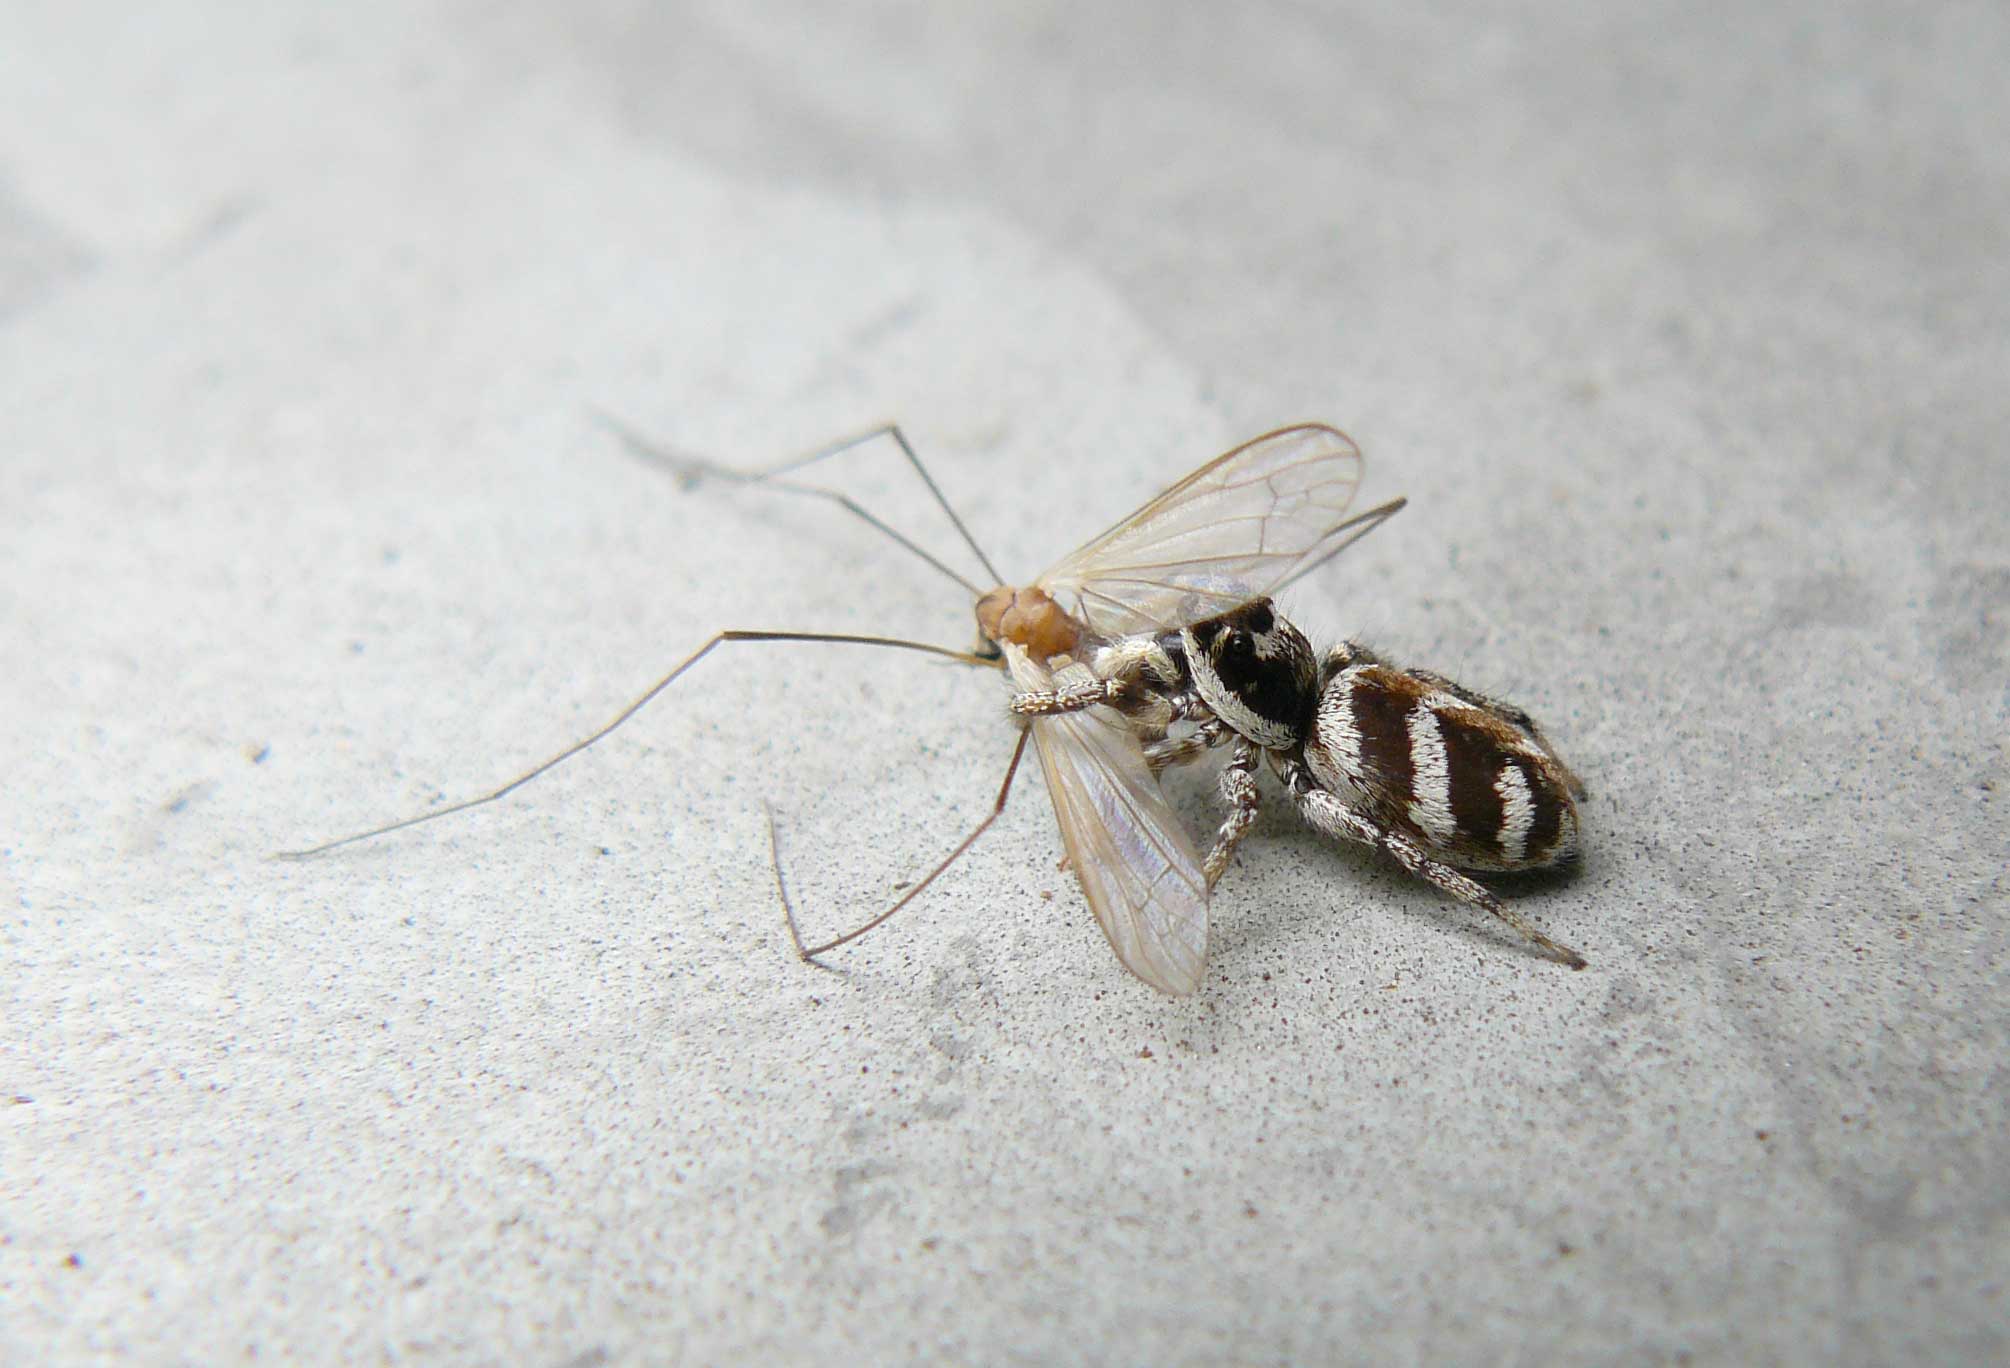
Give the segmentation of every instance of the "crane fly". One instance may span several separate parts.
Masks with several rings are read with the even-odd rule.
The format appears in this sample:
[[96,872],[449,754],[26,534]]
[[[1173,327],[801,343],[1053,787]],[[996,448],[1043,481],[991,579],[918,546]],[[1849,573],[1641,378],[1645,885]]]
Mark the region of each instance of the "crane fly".
[[[1211,461],[1061,561],[1026,587],[1005,586],[895,424],[880,428],[764,473],[743,472],[662,453],[611,423],[637,451],[693,480],[714,477],[831,499],[962,584],[974,595],[980,643],[974,652],[889,637],[823,632],[726,630],[715,634],[602,727],[491,792],[279,856],[300,860],[497,801],[612,733],[721,644],[755,642],[850,644],[909,650],[1006,670],[1015,688],[1012,709],[1023,726],[991,810],[939,864],[874,919],[825,943],[805,946],[796,926],[770,813],[778,885],[794,949],[807,961],[873,930],[914,900],[984,832],[1002,812],[1030,739],[1040,762],[1067,854],[1098,923],[1124,967],[1159,992],[1187,996],[1200,986],[1207,957],[1210,876],[1159,786],[1150,747],[1164,748],[1186,700],[1153,687],[1098,675],[1095,661],[1268,597],[1336,555],[1404,506],[1400,497],[1349,518],[1363,460],[1352,439],[1324,424],[1299,424],[1263,435]],[[882,436],[891,437],[998,587],[986,593],[841,493],[786,478],[811,463]]]

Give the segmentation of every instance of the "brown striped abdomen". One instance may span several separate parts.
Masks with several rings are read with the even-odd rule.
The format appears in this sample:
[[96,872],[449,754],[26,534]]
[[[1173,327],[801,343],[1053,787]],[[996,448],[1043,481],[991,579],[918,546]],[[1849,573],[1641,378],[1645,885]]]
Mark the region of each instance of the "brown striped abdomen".
[[1451,865],[1482,870],[1530,869],[1560,863],[1577,853],[1578,824],[1568,771],[1532,732],[1477,695],[1451,693],[1441,682],[1377,662],[1350,666],[1334,674],[1324,686],[1304,750],[1307,764],[1323,785],[1356,802]]

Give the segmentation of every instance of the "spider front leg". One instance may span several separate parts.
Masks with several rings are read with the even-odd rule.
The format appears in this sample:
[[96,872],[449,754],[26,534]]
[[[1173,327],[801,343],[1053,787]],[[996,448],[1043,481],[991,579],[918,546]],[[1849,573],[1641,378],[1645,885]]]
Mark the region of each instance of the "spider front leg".
[[1255,776],[1260,751],[1253,742],[1238,736],[1232,754],[1221,775],[1220,790],[1230,809],[1219,830],[1215,844],[1204,861],[1203,870],[1207,889],[1210,893],[1232,859],[1236,849],[1255,821],[1260,808],[1260,796]]
[[1185,736],[1149,742],[1144,747],[1144,755],[1152,773],[1156,776],[1171,768],[1195,762],[1202,758],[1212,749],[1234,738],[1237,734],[1227,724],[1217,719],[1210,719]]
[[1015,692],[1007,707],[1016,716],[1039,716],[1078,711],[1097,705],[1113,706],[1125,713],[1134,727],[1163,734],[1163,729],[1175,721],[1188,720],[1206,711],[1196,695],[1175,691],[1180,679],[1180,669],[1164,646],[1149,636],[1127,637],[1097,648],[1087,663],[1094,678],[1055,689]]
[[1081,711],[1097,705],[1114,705],[1124,698],[1129,690],[1126,682],[1120,679],[1093,679],[1081,683],[1050,690],[1032,690],[1014,693],[1008,703],[1008,711],[1015,716],[1033,717]]
[[1338,839],[1354,841],[1385,851],[1409,872],[1447,894],[1496,917],[1570,968],[1583,969],[1587,963],[1580,953],[1546,936],[1477,882],[1429,854],[1411,838],[1375,820],[1370,814],[1350,806],[1332,793],[1307,782],[1308,777],[1295,777],[1290,788],[1304,817],[1315,829]]

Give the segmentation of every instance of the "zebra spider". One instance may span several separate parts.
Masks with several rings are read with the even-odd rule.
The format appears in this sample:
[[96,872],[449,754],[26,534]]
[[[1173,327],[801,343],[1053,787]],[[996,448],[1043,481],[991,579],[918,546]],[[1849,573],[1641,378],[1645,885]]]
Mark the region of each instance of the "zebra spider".
[[[1265,757],[1310,825],[1331,837],[1377,847],[1431,886],[1496,917],[1575,970],[1587,963],[1578,952],[1548,937],[1461,870],[1509,872],[1566,866],[1578,856],[1580,783],[1527,713],[1434,673],[1391,665],[1355,642],[1343,643],[1318,660],[1304,634],[1263,597],[1155,638],[1131,638],[1104,649],[1094,662],[1097,675],[1127,684],[1122,707],[1146,737],[1145,756],[1154,771],[1196,761],[1218,745],[1232,748],[1219,785],[1230,810],[1202,867],[1211,891],[1261,808],[1255,770]],[[1169,719],[1197,723],[1187,736],[1166,736]]]

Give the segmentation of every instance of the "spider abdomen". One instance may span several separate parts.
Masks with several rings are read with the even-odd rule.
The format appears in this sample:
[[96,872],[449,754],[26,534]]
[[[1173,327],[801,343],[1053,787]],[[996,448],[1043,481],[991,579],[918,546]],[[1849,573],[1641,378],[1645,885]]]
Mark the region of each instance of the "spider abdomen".
[[1305,762],[1319,781],[1340,795],[1350,794],[1373,815],[1450,864],[1473,869],[1502,871],[1538,868],[1569,861],[1577,853],[1578,821],[1573,795],[1575,780],[1524,715],[1441,679],[1370,660],[1338,667],[1325,681],[1304,747]]

